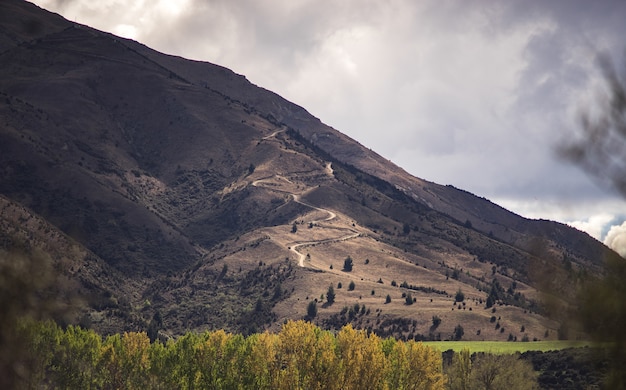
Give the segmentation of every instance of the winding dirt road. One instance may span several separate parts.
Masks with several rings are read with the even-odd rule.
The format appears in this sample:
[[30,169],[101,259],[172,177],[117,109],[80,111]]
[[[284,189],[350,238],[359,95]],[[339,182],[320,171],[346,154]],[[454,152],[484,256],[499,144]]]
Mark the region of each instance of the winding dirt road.
[[[307,221],[305,223],[317,225],[317,227],[323,229],[346,230],[351,233],[340,237],[328,238],[317,240],[312,240],[301,242],[294,242],[288,245],[288,249],[296,255],[298,259],[298,263],[300,267],[304,267],[304,262],[307,256],[298,250],[298,248],[320,244],[325,244],[345,241],[358,237],[362,234],[350,228],[333,227],[318,225],[319,222],[329,222],[337,218],[337,214],[330,210],[312,205],[301,200],[301,195],[310,190],[310,188],[305,190],[298,194],[271,186],[264,186],[263,183],[267,183],[272,179],[282,180],[290,184],[294,184],[290,180],[280,175],[274,175],[255,180],[251,183],[253,186],[262,187],[266,189],[290,195],[293,201],[314,210],[326,213],[327,217],[322,219]],[[329,162],[325,167],[326,171],[333,172]]]

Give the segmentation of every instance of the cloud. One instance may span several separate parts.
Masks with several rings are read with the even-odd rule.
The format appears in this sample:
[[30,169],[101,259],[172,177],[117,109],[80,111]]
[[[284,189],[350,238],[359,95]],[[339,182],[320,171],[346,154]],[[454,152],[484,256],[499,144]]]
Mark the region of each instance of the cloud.
[[620,225],[615,225],[610,228],[604,241],[605,245],[616,251],[622,257],[626,258],[626,222],[624,222]]
[[603,213],[602,214],[594,215],[585,220],[581,221],[573,221],[568,223],[569,225],[586,232],[590,235],[598,240],[602,240],[602,238],[606,233],[606,229],[615,219],[614,215]]
[[576,131],[579,108],[593,105],[594,92],[602,79],[593,59],[598,50],[621,54],[625,29],[626,2],[574,0],[499,2],[488,0],[449,1],[351,0],[331,3],[308,0],[228,1],[224,0],[146,1],[123,2],[119,0],[34,0],[41,6],[52,8],[69,19],[133,38],[165,53],[217,63],[245,75],[249,80],[302,106],[328,124],[388,158],[418,177],[444,184],[451,184],[490,199],[506,199],[515,212],[532,217],[547,204],[572,203],[568,210],[558,210],[559,221],[586,220],[597,213],[574,217],[575,211],[615,195],[605,193],[575,167],[556,159],[555,147]]

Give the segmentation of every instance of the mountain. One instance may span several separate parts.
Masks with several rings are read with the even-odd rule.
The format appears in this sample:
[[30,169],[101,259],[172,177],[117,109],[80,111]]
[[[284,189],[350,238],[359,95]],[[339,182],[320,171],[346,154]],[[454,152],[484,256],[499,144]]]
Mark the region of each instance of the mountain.
[[[349,322],[380,334],[404,338],[451,338],[461,324],[465,339],[556,338],[559,325],[540,304],[540,290],[550,290],[557,300],[566,301],[582,277],[600,272],[605,258],[616,254],[586,234],[556,222],[525,219],[469,192],[419,179],[309,114],[306,110],[220,66],[162,54],[139,43],[74,23],[25,1],[5,0],[0,7],[0,242],[8,254],[15,245],[45,252],[63,281],[54,290],[80,298],[80,309],[71,320],[105,333],[143,329],[161,337],[175,336],[185,331],[220,327],[245,333],[278,328],[286,319],[307,317],[323,327],[334,328]],[[325,299],[331,284],[336,296],[333,304]]]

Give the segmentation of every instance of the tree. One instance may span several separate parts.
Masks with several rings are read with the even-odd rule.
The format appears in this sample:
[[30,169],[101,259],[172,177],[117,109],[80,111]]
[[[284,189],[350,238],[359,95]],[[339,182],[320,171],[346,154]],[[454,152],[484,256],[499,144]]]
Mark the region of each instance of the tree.
[[519,355],[506,355],[480,354],[476,358],[471,368],[471,378],[474,388],[479,388],[487,390],[505,389],[510,390],[529,390],[538,388],[537,381],[537,373],[534,371],[531,363],[525,360],[519,359]]
[[335,294],[333,286],[331,284],[328,289],[326,295],[327,300],[328,304],[332,305],[335,301]]
[[433,330],[437,328],[441,323],[441,321],[442,321],[440,317],[436,315],[432,316],[432,328]]
[[349,291],[353,291],[355,289],[355,285],[354,281],[352,281],[349,283],[348,290]]
[[464,293],[459,289],[456,294],[455,297],[455,302],[463,302],[465,298]]
[[296,233],[298,229],[297,230],[297,225],[295,221],[292,225],[291,233],[292,231],[292,233]]
[[459,324],[454,328],[453,337],[453,339],[457,341],[462,339],[463,335],[464,335],[464,331],[463,327]]
[[158,310],[154,313],[153,317],[148,325],[147,332],[147,334],[150,340],[150,342],[154,342],[157,339],[159,330],[162,326],[163,325],[162,320],[162,318],[160,313]]
[[469,349],[463,348],[460,352],[454,353],[451,366],[446,371],[448,378],[448,386],[449,390],[468,390],[472,389],[471,377],[472,367],[472,362]]
[[384,344],[383,348],[388,356],[387,361],[392,364],[388,364],[387,383],[389,389],[443,389],[445,380],[442,370],[442,357],[441,353],[431,348],[425,346],[419,342],[410,341],[408,342],[388,342]]
[[414,301],[413,302],[413,298],[411,294],[412,293],[408,293],[405,298],[405,301],[406,305],[412,305]]
[[403,233],[404,235],[408,235],[410,233],[411,229],[409,224],[405,223],[403,225]]
[[385,303],[387,304],[391,302],[391,296],[388,294],[386,297]]
[[349,256],[344,260],[344,264],[343,269],[345,272],[351,272],[353,268],[353,261],[351,257]]
[[317,313],[317,306],[315,300],[311,300],[308,305],[307,308],[307,319],[311,320],[316,317]]
[[448,378],[448,389],[453,390],[466,390],[477,389],[494,390],[498,389],[517,390],[529,390],[538,388],[537,375],[530,362],[519,358],[519,355],[496,355],[482,352],[471,357],[468,349],[464,349],[454,354],[451,365],[446,370]]
[[343,377],[339,378],[340,388],[349,389],[376,389],[383,388],[382,384],[384,379],[385,355],[382,349],[382,344],[379,338],[374,334],[369,334],[364,330],[354,330],[349,323],[337,335],[337,347],[345,368]]

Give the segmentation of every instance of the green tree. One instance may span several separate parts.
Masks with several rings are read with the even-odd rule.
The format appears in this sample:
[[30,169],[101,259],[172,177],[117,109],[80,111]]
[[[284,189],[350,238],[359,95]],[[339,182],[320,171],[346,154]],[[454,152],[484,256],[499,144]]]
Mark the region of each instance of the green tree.
[[507,389],[508,390],[529,390],[538,389],[537,378],[537,374],[534,370],[530,362],[520,359],[518,355],[508,355],[480,354],[476,358],[471,370],[471,378],[474,388],[489,390]]
[[455,299],[456,302],[463,302],[465,298],[465,296],[461,289],[459,288],[460,289],[456,292]]
[[436,329],[441,323],[441,321],[442,321],[440,317],[436,315],[435,315],[433,316],[432,317],[432,329]]
[[352,281],[349,283],[348,290],[349,291],[353,291],[355,289],[355,285],[354,281]]
[[307,308],[307,319],[311,320],[315,318],[317,314],[317,306],[315,301],[313,300],[311,300],[308,305]]
[[464,330],[462,326],[459,323],[454,329],[453,335],[453,339],[456,340],[461,340],[464,334]]
[[411,229],[410,225],[406,223],[404,223],[403,226],[403,233],[404,235],[408,235],[410,233]]
[[353,268],[353,261],[351,257],[349,255],[344,261],[343,270],[346,272],[351,272]]
[[326,295],[326,297],[328,304],[332,305],[335,301],[335,292],[333,287],[332,284],[331,284],[328,289]]
[[463,348],[460,352],[454,353],[451,366],[446,371],[448,378],[448,384],[447,388],[450,390],[469,390],[473,389],[471,376],[472,370],[472,360],[470,354],[469,349]]

